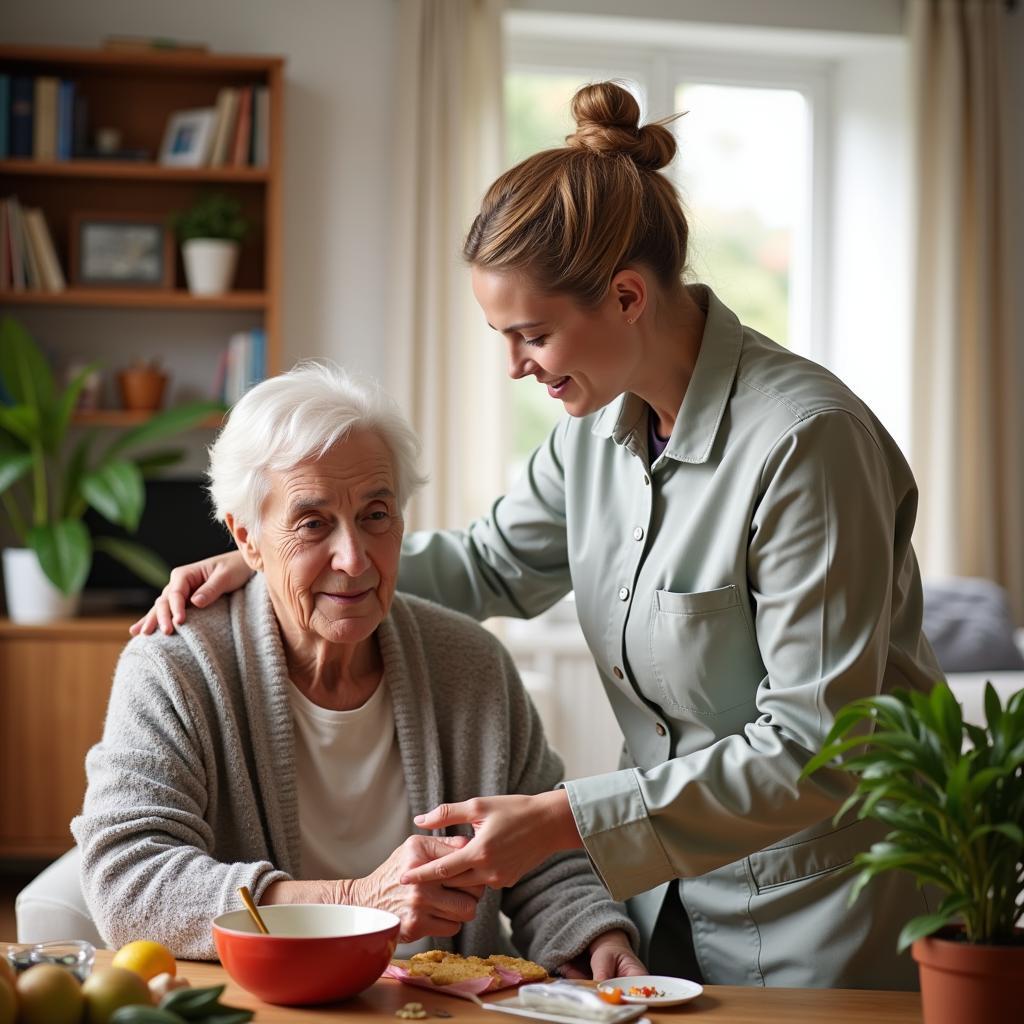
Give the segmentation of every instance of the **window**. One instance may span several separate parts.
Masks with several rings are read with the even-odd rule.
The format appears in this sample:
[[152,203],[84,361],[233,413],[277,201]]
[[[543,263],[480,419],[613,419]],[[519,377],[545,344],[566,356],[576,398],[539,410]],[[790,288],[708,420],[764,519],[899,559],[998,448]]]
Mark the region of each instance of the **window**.
[[[509,165],[540,149],[561,144],[573,127],[567,108],[572,93],[584,82],[615,78],[635,92],[645,121],[686,111],[673,125],[681,148],[671,168],[690,221],[690,278],[707,282],[747,325],[830,367],[859,394],[905,449],[909,431],[909,213],[906,45],[901,37],[812,32],[513,11],[506,14],[506,144]],[[606,706],[589,698],[599,684],[568,601],[535,620],[504,623],[500,630],[536,697],[551,741],[566,761],[567,777],[614,766],[618,732]],[[510,483],[563,412],[534,381],[509,381],[506,464]],[[580,721],[580,707],[595,717]]]

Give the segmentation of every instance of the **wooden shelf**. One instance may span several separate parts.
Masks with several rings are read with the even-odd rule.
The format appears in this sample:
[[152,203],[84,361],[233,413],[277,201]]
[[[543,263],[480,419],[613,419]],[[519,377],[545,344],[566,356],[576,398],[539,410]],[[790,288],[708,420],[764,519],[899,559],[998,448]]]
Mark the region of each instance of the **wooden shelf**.
[[0,61],[48,68],[57,65],[73,69],[109,71],[123,69],[134,74],[151,74],[155,71],[164,70],[175,72],[180,76],[238,75],[243,76],[264,73],[280,73],[284,66],[284,58],[270,55],[239,55],[210,52],[199,53],[183,51],[152,49],[132,50],[112,48],[93,49],[68,46],[0,45]]
[[262,310],[268,307],[268,297],[265,291],[235,291],[217,296],[196,296],[183,290],[82,288],[72,287],[60,292],[24,291],[0,291],[0,306],[9,305],[184,310]]
[[[146,422],[153,417],[154,413],[149,411],[144,411],[113,409],[102,409],[91,411],[80,411],[73,414],[72,421],[75,425],[82,426],[124,428],[137,426]],[[198,426],[202,428],[218,429],[223,423],[223,416],[215,414],[205,418]]]
[[74,159],[65,161],[45,161],[21,158],[0,160],[0,175],[98,179],[112,181],[138,181],[234,183],[263,184],[269,180],[268,169],[261,167],[170,167],[151,162],[141,161]]

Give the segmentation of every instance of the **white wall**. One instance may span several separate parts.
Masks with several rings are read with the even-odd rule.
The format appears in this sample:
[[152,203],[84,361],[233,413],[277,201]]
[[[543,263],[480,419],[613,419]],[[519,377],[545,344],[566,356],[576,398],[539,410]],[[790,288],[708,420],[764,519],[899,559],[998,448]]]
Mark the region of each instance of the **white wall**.
[[[383,337],[388,253],[394,74],[398,7],[394,0],[114,0],[19,0],[3,3],[0,37],[4,42],[95,46],[107,35],[145,35],[204,41],[215,51],[276,54],[287,58],[285,103],[284,360],[286,366],[301,356],[329,356],[373,375],[383,375]],[[90,315],[90,331],[103,332],[103,313]]]

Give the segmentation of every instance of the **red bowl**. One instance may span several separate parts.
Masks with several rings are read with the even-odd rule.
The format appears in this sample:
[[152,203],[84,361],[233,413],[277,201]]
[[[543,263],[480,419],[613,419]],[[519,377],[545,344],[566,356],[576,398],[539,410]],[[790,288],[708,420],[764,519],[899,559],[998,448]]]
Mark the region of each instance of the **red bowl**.
[[388,912],[372,908],[330,905],[269,905],[259,911],[271,934],[261,935],[245,909],[219,915],[213,922],[213,940],[224,968],[236,983],[265,1002],[284,1005],[301,1005],[331,1002],[351,997],[372,985],[385,970],[396,948],[400,919]]

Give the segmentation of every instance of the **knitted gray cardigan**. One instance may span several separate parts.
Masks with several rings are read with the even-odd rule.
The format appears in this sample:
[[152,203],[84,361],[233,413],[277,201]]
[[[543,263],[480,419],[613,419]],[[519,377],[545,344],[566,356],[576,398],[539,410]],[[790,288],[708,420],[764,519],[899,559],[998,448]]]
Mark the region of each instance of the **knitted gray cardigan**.
[[[87,756],[88,785],[82,813],[71,822],[82,853],[82,883],[86,901],[102,936],[114,947],[141,936],[163,942],[180,958],[215,959],[210,923],[217,914],[239,907],[237,888],[245,883],[257,898],[272,881],[302,878],[292,725],[285,654],[263,578],[258,574],[247,586],[204,610],[192,610],[177,635],[139,637],[129,642],[117,666],[102,740]],[[503,793],[535,793],[550,789],[560,780],[562,765],[547,744],[538,718],[507,652],[490,634],[468,618],[411,596],[397,595],[378,633],[412,814],[421,813],[442,802]],[[618,927],[637,937],[622,905],[610,899],[582,852],[557,854],[508,890],[485,892],[475,918],[452,940],[436,939],[437,947],[483,955],[500,950],[499,910],[509,916],[515,947],[550,969],[582,952],[596,935]]]

